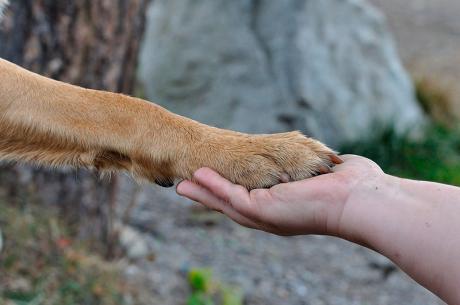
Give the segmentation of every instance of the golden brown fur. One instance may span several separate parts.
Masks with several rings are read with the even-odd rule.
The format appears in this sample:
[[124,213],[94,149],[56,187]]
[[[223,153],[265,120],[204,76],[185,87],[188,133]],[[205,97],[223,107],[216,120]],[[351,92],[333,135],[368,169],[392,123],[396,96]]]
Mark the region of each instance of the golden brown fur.
[[215,169],[225,177],[250,189],[270,186],[287,179],[298,180],[326,171],[336,158],[333,152],[324,145],[297,132],[269,135],[249,135],[210,127],[172,113],[154,104],[135,98],[114,93],[90,90],[52,80],[30,72],[0,58],[0,159],[4,160],[28,162],[42,165],[59,167],[64,166],[95,168],[102,171],[124,169],[141,178],[145,178],[164,186],[171,186],[176,179],[190,178],[195,170],[205,166]]

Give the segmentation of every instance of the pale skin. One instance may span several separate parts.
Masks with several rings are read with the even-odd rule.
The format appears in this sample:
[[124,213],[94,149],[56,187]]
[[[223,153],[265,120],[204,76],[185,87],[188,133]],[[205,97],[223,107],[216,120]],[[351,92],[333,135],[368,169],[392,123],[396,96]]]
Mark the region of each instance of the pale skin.
[[449,304],[460,304],[460,210],[460,188],[436,183],[416,181],[394,177],[386,174],[372,161],[362,157],[348,155],[342,157],[345,163],[335,166],[332,173],[301,181],[281,184],[268,189],[258,189],[248,192],[245,188],[230,182],[208,168],[202,168],[195,172],[193,181],[185,180],[177,186],[177,192],[210,208],[223,213],[241,225],[283,236],[315,234],[335,236],[363,245],[376,251],[389,258],[416,281],[437,295]]

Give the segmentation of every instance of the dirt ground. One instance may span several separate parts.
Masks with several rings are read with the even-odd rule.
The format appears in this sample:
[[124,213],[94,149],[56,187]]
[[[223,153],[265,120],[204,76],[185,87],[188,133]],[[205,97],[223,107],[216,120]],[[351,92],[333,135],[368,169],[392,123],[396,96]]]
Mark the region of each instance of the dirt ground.
[[389,26],[396,40],[398,49],[405,64],[416,79],[426,78],[449,92],[452,98],[452,111],[460,118],[460,62],[460,1],[456,0],[371,0],[371,2],[386,14]]

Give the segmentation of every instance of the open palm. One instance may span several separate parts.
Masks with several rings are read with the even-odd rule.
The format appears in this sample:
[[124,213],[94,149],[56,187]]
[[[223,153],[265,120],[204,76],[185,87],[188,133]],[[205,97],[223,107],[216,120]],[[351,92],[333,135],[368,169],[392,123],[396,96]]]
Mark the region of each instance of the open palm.
[[342,157],[345,162],[334,167],[331,173],[322,175],[302,181],[279,184],[269,189],[258,189],[248,192],[244,187],[233,184],[209,168],[203,168],[197,171],[194,176],[194,181],[184,181],[178,185],[177,190],[179,194],[199,202],[212,209],[223,213],[238,223],[247,227],[261,230],[280,235],[321,234],[338,235],[342,228],[342,215],[353,190],[358,183],[374,178],[383,174],[380,168],[373,162],[363,157],[349,155]]

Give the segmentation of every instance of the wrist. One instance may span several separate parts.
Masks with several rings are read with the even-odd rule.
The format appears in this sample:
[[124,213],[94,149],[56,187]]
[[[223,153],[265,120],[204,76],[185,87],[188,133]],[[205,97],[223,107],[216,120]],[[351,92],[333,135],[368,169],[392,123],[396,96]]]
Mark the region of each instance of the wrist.
[[396,215],[392,215],[393,213],[397,214],[398,209],[391,207],[396,204],[395,195],[402,196],[398,191],[401,187],[402,179],[380,172],[375,172],[350,183],[349,188],[350,191],[344,204],[340,222],[338,236],[373,249],[378,250],[378,246],[375,239],[378,234],[384,231],[382,227],[390,225],[391,221],[397,219]]

